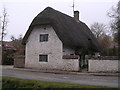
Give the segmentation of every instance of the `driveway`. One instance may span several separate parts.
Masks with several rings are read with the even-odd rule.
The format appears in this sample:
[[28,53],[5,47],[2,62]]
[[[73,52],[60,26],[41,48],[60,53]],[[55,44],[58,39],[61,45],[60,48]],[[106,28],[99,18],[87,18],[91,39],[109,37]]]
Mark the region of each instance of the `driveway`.
[[28,71],[24,70],[14,69],[2,68],[2,76],[5,76],[14,77],[28,79],[38,80],[47,81],[61,82],[70,83],[79,84],[92,85],[103,86],[114,87],[118,87],[118,79],[120,79],[120,78],[119,78],[116,76],[96,76],[82,75],[78,75],[64,74],[60,74],[48,73],[44,73],[36,71],[30,71],[30,70]]

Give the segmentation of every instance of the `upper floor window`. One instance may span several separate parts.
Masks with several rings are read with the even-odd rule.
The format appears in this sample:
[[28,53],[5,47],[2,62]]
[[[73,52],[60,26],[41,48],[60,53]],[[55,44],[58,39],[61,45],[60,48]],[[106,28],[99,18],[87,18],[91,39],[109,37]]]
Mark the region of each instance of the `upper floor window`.
[[48,34],[40,34],[40,42],[43,42],[48,41]]

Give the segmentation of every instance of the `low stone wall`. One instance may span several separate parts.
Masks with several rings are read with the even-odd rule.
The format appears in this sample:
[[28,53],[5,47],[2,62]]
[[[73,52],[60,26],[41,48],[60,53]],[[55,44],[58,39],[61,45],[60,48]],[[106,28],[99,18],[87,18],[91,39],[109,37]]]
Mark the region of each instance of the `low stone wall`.
[[[25,66],[25,68],[31,68],[43,70],[51,70],[49,71],[54,70],[67,71],[79,71],[79,60],[77,59],[61,59],[63,60],[59,60],[58,62],[53,62],[53,64],[50,62],[41,62],[36,64],[36,66],[32,65],[30,66],[32,67],[28,66],[30,67]],[[39,67],[38,65],[39,63]]]
[[88,71],[91,72],[120,72],[119,69],[120,71],[120,61],[118,60],[88,60],[88,65],[89,65],[88,67]]
[[14,59],[14,67],[21,68],[25,67],[25,57],[22,55],[17,55],[19,56],[15,56]]
[[63,59],[63,65],[60,65],[63,67],[62,70],[71,71],[79,71],[79,60],[77,59]]

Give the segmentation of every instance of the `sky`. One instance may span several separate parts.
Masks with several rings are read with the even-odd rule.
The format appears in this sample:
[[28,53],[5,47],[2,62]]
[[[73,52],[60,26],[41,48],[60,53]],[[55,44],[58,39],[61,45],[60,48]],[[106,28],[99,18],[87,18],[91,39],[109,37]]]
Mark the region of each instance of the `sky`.
[[[4,40],[9,41],[11,36],[13,35],[17,38],[21,33],[24,36],[29,27],[30,24],[37,14],[38,14],[42,11],[47,7],[51,7],[55,9],[72,17],[73,17],[73,10],[72,6],[73,4],[73,0],[0,0],[0,17],[2,14],[2,9],[5,7],[9,16],[8,17],[8,24],[6,32],[7,34],[4,39]],[[109,25],[110,19],[107,15],[107,13],[112,7],[113,6],[117,5],[118,0],[74,0],[75,7],[74,10],[78,10],[80,13],[80,20],[88,25],[88,27],[89,27],[95,22],[104,23],[102,24]]]

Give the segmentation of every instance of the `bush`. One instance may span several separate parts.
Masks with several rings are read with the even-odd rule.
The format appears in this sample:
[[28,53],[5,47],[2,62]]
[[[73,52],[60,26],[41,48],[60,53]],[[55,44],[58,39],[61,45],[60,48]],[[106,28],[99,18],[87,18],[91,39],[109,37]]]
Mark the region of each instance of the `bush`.
[[8,55],[4,54],[3,57],[2,65],[13,65],[14,64],[14,60],[13,55]]

